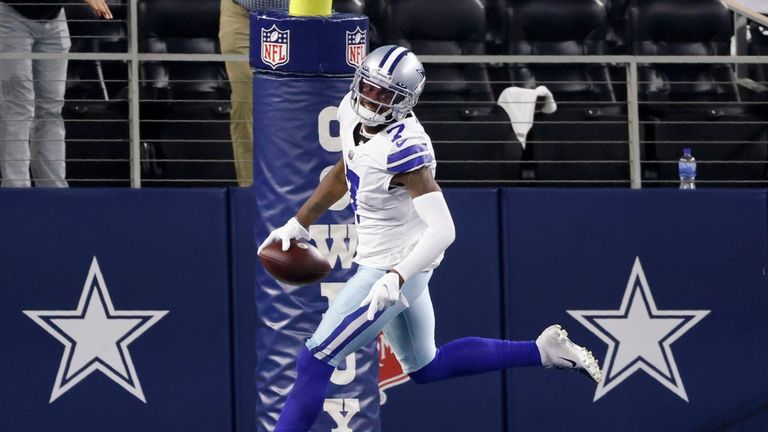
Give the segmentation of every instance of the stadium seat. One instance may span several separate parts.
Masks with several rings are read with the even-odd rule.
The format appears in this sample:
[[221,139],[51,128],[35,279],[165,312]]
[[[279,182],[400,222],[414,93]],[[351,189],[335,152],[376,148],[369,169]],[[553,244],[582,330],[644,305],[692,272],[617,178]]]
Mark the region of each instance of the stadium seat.
[[504,54],[504,46],[507,20],[505,18],[506,0],[482,0],[486,11],[486,52],[489,54]]
[[[437,0],[391,0],[385,3],[382,20],[384,42],[409,47],[418,55],[477,55],[485,53],[485,10],[481,2],[474,0],[456,0],[449,2]],[[487,102],[493,100],[485,64],[428,64],[424,66],[428,77],[428,82],[422,97],[422,105],[450,102]]]
[[333,10],[337,12],[347,13],[363,14],[369,16],[369,27],[368,38],[369,52],[381,45],[379,41],[380,37],[379,22],[378,18],[380,13],[380,5],[378,1],[352,0],[334,0],[332,4]]
[[[425,65],[427,84],[415,111],[432,139],[440,166],[437,173],[438,180],[466,184],[470,181],[511,180],[519,178],[520,145],[516,138],[505,113],[495,105],[485,64],[439,64],[429,63]],[[459,0],[448,2],[436,0],[401,0],[384,2],[382,9],[383,42],[409,47],[418,55],[476,55],[485,53],[485,25],[486,15],[483,3],[475,0]]]
[[64,2],[64,5],[73,46],[77,46],[77,52],[93,52],[86,49],[90,47],[97,47],[92,51],[103,52],[125,52],[127,39],[127,0],[113,0],[108,3],[114,19],[106,20],[96,17],[88,4],[83,2],[71,3]]
[[333,10],[339,12],[346,13],[350,13],[363,14],[365,10],[365,0],[333,0],[332,5]]
[[[757,108],[762,118],[768,118],[768,64],[756,64],[750,66],[750,72],[749,77],[758,84],[758,91],[755,97],[755,101],[759,102]],[[749,24],[750,41],[747,52],[751,55],[768,56],[768,26],[764,26],[750,21]]]
[[[229,86],[223,62],[169,62],[147,62],[142,65],[144,83],[142,91],[142,137],[160,161],[149,169],[156,175],[149,184],[189,186],[194,185],[219,185],[234,184],[234,168],[229,126]],[[220,52],[218,37],[219,0],[196,1],[193,8],[184,0],[139,1],[140,44],[147,53],[189,53],[212,54]]]
[[128,104],[125,94],[112,100],[100,100],[96,98],[83,98],[84,93],[74,93],[68,89],[63,114],[66,126],[66,138],[67,178],[71,186],[127,186],[129,182],[129,143]]
[[[748,25],[749,26],[750,40],[748,51],[750,55],[757,55],[764,56],[768,55],[768,26],[761,25],[755,22],[750,21]],[[768,85],[768,65],[762,64],[756,68],[755,75],[755,80],[763,84]]]
[[[106,20],[95,17],[90,7],[86,3],[68,4],[64,5],[66,12],[72,45],[71,52],[86,53],[127,53],[127,24],[126,19],[127,5],[125,0],[116,0],[109,3],[114,19]],[[101,87],[100,92],[103,97],[105,91],[109,96],[120,92],[127,87],[127,68],[122,61],[71,61],[68,67],[77,69],[75,76],[88,81],[81,81],[74,83],[76,85],[96,86]],[[73,85],[68,81],[68,86]]]
[[[67,84],[63,114],[66,126],[67,178],[71,186],[125,186],[129,184],[129,161],[128,104],[125,92],[127,85],[127,69],[124,62],[82,60],[68,62]],[[86,3],[65,5],[72,42],[71,52],[126,52],[126,4],[121,1],[109,2],[115,20],[108,21],[97,19]]]
[[376,0],[369,0],[364,2],[364,13],[369,19],[369,52],[383,45],[382,40],[382,19],[384,12],[386,1]]
[[492,184],[519,180],[521,171],[520,162],[522,155],[522,148],[513,131],[505,114],[494,111],[485,113],[473,110],[458,111],[429,109],[421,110],[417,107],[417,115],[432,140],[438,160],[437,180],[456,186],[485,186]]
[[[608,27],[607,12],[602,3],[591,0],[552,0],[544,2],[536,0],[511,0],[509,3],[508,50],[511,55],[602,55],[606,53],[606,39]],[[612,89],[607,83],[607,67],[602,64],[574,64],[565,62],[557,64],[510,64],[510,74],[513,84],[523,87],[531,88],[545,83],[559,102],[579,102],[614,101]]]
[[[732,65],[724,64],[652,64],[639,66],[641,110],[647,134],[653,141],[647,154],[658,163],[649,165],[661,181],[675,181],[677,177],[676,162],[685,147],[691,147],[699,163],[697,180],[701,182],[726,180],[755,181],[765,180],[766,171],[764,163],[766,159],[766,125],[746,104],[742,104]],[[632,0],[628,5],[627,43],[633,55],[729,55],[733,30],[733,19],[728,9],[718,0]],[[723,163],[719,161],[750,161],[747,163]]]
[[[525,179],[541,181],[575,181],[601,180],[603,185],[627,183],[629,179],[626,112],[623,102],[616,102],[607,65],[570,63],[566,60],[558,64],[511,64],[508,69],[510,85],[527,88],[545,85],[551,90],[558,104],[558,111],[553,114],[536,114],[533,130],[529,133],[525,155],[529,161],[523,174]],[[607,11],[603,3],[591,0],[508,0],[507,52],[514,55],[607,55],[607,40],[608,22]]]
[[627,16],[626,12],[629,0],[603,0],[606,7],[608,18],[608,33],[607,37],[608,43],[608,52],[615,54],[626,54],[625,37],[625,33]]

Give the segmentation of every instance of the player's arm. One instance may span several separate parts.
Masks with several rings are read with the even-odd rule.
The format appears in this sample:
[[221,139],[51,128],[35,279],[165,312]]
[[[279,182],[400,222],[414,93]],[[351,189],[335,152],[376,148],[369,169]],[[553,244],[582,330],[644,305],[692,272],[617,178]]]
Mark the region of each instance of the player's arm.
[[294,217],[281,227],[274,230],[270,234],[258,248],[258,253],[271,242],[281,240],[284,252],[290,248],[290,239],[309,239],[307,228],[315,221],[332,205],[344,196],[347,191],[347,187],[345,178],[343,160],[339,161],[323,179]]
[[432,176],[430,166],[425,166],[419,169],[394,176],[391,182],[405,186],[408,189],[413,200],[413,204],[419,216],[428,227],[413,250],[399,263],[391,270],[374,283],[366,299],[362,302],[361,306],[368,304],[367,319],[373,320],[377,311],[381,310],[401,300],[408,307],[408,300],[400,293],[400,288],[407,280],[425,269],[446,250],[455,239],[455,230],[452,218],[441,190]]
[[306,228],[313,223],[348,191],[345,176],[343,159],[339,161],[323,179],[307,201],[300,208],[295,217],[302,226]]
[[414,171],[400,174],[394,177],[393,181],[402,184],[408,189],[413,201],[414,208],[421,219],[427,225],[427,229],[415,247],[405,259],[391,270],[399,275],[401,284],[406,280],[425,269],[446,250],[455,239],[455,229],[451,215],[441,190],[432,175],[431,170],[427,165]]

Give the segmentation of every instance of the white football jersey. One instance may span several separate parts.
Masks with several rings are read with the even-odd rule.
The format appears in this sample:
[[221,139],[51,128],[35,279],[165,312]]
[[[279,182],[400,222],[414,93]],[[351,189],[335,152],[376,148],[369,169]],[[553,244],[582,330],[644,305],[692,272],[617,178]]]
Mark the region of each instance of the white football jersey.
[[[351,104],[351,93],[347,93],[339,105],[338,116],[345,172],[358,234],[358,244],[354,262],[380,269],[390,269],[404,259],[417,244],[426,228],[414,208],[410,194],[405,187],[389,184],[395,175],[416,170],[427,165],[435,176],[436,160],[431,141],[414,115],[410,114],[403,120],[389,125],[366,142],[356,142],[355,131],[360,122]],[[434,269],[442,259],[442,254],[431,265],[423,270]]]

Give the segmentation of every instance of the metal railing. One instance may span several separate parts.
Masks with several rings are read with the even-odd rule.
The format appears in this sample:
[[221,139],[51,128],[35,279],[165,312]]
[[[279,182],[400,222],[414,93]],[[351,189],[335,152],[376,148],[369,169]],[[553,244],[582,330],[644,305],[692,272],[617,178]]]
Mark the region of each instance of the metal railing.
[[[438,162],[441,166],[476,167],[509,167],[520,173],[510,178],[444,179],[445,184],[578,185],[615,185],[636,187],[674,184],[676,180],[667,175],[677,159],[653,154],[664,143],[676,148],[682,145],[717,146],[767,146],[768,140],[758,132],[746,139],[679,140],[670,138],[677,126],[707,127],[716,124],[723,129],[732,124],[734,130],[765,127],[767,100],[744,98],[744,93],[759,91],[765,96],[768,82],[750,80],[740,73],[732,84],[737,87],[737,100],[711,102],[699,100],[656,101],[647,99],[640,88],[649,84],[638,77],[638,70],[648,65],[727,65],[734,69],[753,64],[768,69],[768,56],[641,56],[619,55],[593,56],[442,56],[424,55],[419,58],[429,67],[441,64],[482,66],[490,70],[502,71],[512,65],[547,65],[570,64],[608,65],[613,79],[604,83],[623,96],[610,100],[558,100],[561,110],[566,111],[573,106],[620,106],[619,113],[608,118],[597,117],[585,120],[562,118],[551,120],[545,115],[537,113],[526,149],[517,159],[487,159],[482,155],[443,159],[438,151]],[[153,127],[181,128],[199,124],[201,119],[152,115],[157,106],[180,106],[204,103],[224,107],[229,103],[228,96],[202,99],[177,97],[167,99],[145,93],[154,88],[143,70],[154,62],[206,63],[211,62],[247,62],[247,56],[237,55],[140,52],[137,1],[129,1],[126,6],[124,23],[127,29],[124,52],[73,52],[65,54],[0,52],[0,59],[69,59],[72,65],[81,62],[98,62],[101,66],[124,67],[124,78],[112,80],[97,74],[97,78],[80,79],[82,83],[96,82],[103,87],[125,87],[119,96],[107,95],[99,99],[67,99],[69,105],[100,101],[122,106],[123,118],[67,117],[66,125],[102,123],[127,130],[127,136],[108,137],[92,136],[68,137],[82,143],[105,143],[129,146],[126,157],[98,157],[66,158],[70,164],[112,164],[128,171],[113,178],[70,178],[71,184],[126,184],[135,188],[160,184],[234,184],[235,177],[211,177],[173,178],[158,172],[175,164],[217,166],[220,170],[235,163],[233,157],[200,158],[159,155],[157,150],[175,143],[199,145],[202,141],[186,137],[178,138],[153,131]],[[738,107],[751,114],[738,117],[660,118],[653,117],[654,107],[692,106],[711,104],[721,108]],[[627,158],[615,159],[602,157],[568,158],[545,158],[528,149],[546,146],[601,146],[610,150],[621,148]],[[548,139],[539,132],[548,129],[567,129],[568,125],[610,127],[612,131],[623,128],[624,136],[590,140]],[[618,167],[627,173],[622,179],[611,176],[591,178],[546,176],[540,174],[552,167],[584,168],[586,172],[595,167]],[[699,166],[725,166],[737,170],[742,166],[766,171],[766,159],[753,159],[748,151],[742,159],[738,155],[723,159],[702,159]],[[435,128],[459,122],[513,127],[513,123],[506,119],[474,117],[467,120],[425,120]],[[476,139],[434,139],[436,147],[482,144],[515,145],[515,140]],[[764,176],[745,178],[697,179],[704,184],[765,186],[768,182]],[[231,146],[231,139],[227,134],[203,139],[207,146]],[[484,103],[473,101],[460,102],[432,101],[425,97],[420,104],[442,104],[460,109],[464,103],[477,107]],[[485,83],[496,91],[514,81],[494,78]],[[223,114],[220,118],[204,120],[212,126],[229,126],[230,120]],[[184,83],[194,84],[195,80],[170,80],[166,84],[172,86]],[[487,107],[492,108],[497,104],[486,100]],[[670,85],[685,85],[679,81],[670,81]],[[557,86],[558,82],[537,82]]]
[[[573,84],[604,84],[624,87],[626,96],[622,99],[608,100],[583,100],[559,102],[559,106],[567,110],[569,105],[580,105],[599,109],[603,105],[621,105],[623,118],[593,119],[588,122],[590,126],[625,125],[627,134],[620,140],[610,141],[608,137],[591,141],[594,145],[613,144],[627,146],[627,160],[595,159],[566,159],[554,160],[535,158],[507,162],[523,166],[548,164],[573,165],[617,164],[624,162],[627,166],[627,178],[622,180],[615,177],[592,178],[527,179],[525,174],[518,180],[501,180],[503,184],[628,185],[636,189],[644,184],[650,186],[676,184],[678,180],[669,178],[669,167],[677,164],[678,152],[674,158],[661,159],[649,157],[649,147],[667,144],[680,150],[682,146],[768,146],[766,113],[768,108],[768,82],[743,79],[721,82],[711,81],[707,84],[734,86],[734,98],[730,100],[644,100],[640,88],[654,83],[638,79],[638,67],[678,65],[730,65],[731,69],[738,65],[757,65],[768,68],[768,56],[563,56],[503,56],[421,56],[422,62],[429,64],[480,64],[509,66],[523,64],[532,67],[550,64],[573,64],[608,65],[616,72],[618,68],[623,69],[623,81],[619,79],[608,82],[569,82]],[[749,127],[757,129],[750,140],[728,138],[663,140],[653,136],[653,130],[669,135],[671,128],[710,126],[714,124],[724,129],[731,125],[734,129]],[[736,170],[741,165],[766,170],[765,150],[751,153],[762,153],[758,160],[732,158],[728,160],[708,159],[698,161],[704,172],[711,171],[706,165],[729,165]],[[731,185],[768,185],[765,173],[749,178],[736,178],[698,179],[702,184]],[[578,120],[549,120],[549,116],[538,113],[531,134],[556,126],[583,124]],[[695,112],[697,107],[701,118],[683,118],[673,115],[666,118],[653,118],[653,111],[672,111],[673,107]],[[713,120],[707,115],[714,111],[727,110],[730,108],[743,108],[740,118],[717,117]],[[529,145],[575,143],[560,134],[561,139],[554,141],[535,141]],[[666,81],[667,86],[696,85],[700,82]],[[448,183],[494,183],[487,181],[452,180]],[[748,97],[755,97],[760,90],[761,99],[747,101],[742,94],[752,92]],[[537,81],[536,85],[563,84],[559,82]],[[659,166],[667,175],[666,180],[658,177]],[[471,163],[480,162],[467,160],[462,162]]]

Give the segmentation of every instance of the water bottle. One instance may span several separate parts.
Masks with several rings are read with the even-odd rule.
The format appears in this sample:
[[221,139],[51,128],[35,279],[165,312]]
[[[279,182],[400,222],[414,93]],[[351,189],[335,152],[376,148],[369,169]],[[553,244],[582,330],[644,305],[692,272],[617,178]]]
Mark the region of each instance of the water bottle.
[[682,157],[679,160],[678,166],[680,183],[680,189],[695,189],[696,167],[696,160],[692,155],[690,148],[684,148]]

